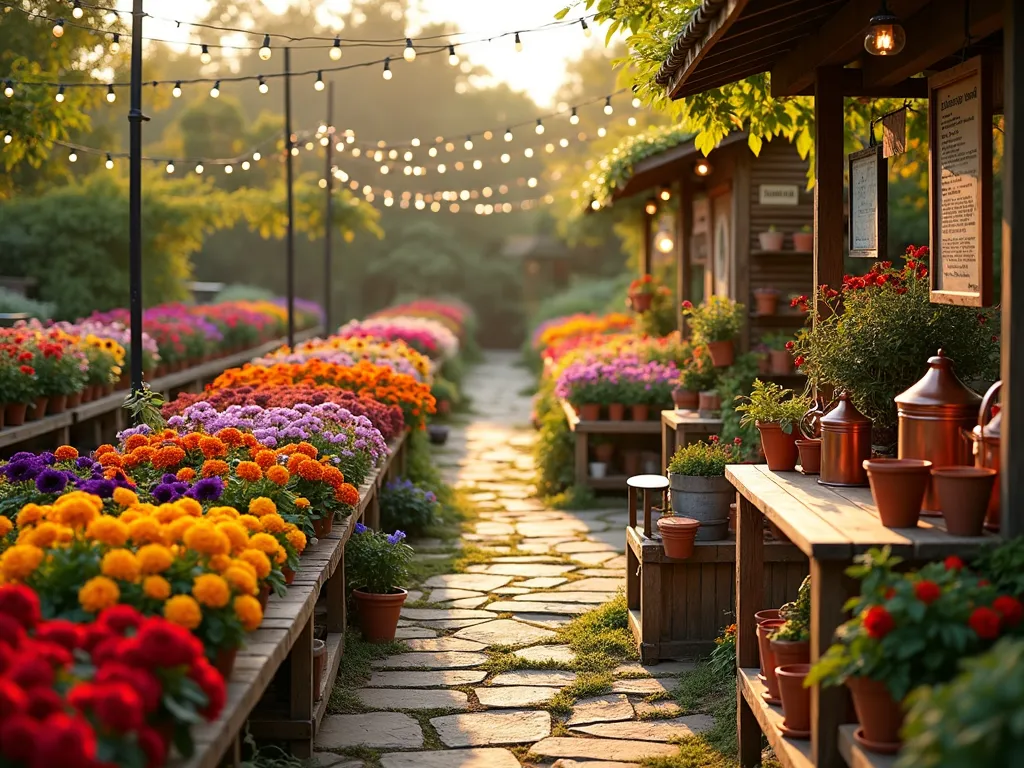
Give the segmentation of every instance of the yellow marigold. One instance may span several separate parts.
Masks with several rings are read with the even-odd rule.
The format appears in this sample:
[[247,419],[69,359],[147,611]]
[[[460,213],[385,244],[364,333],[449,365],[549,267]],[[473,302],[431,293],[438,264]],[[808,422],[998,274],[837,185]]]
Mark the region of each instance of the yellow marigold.
[[222,554],[212,556],[209,560],[209,566],[211,570],[220,573],[227,569],[231,565],[232,559],[230,555]]
[[200,521],[191,526],[184,532],[183,539],[184,544],[190,549],[205,555],[230,554],[231,544],[229,538],[212,524],[206,521]]
[[0,572],[6,581],[17,581],[24,580],[36,570],[43,560],[45,553],[41,548],[27,544],[18,544],[11,547],[0,556]]
[[240,595],[234,599],[233,606],[236,614],[245,630],[249,632],[255,631],[261,624],[263,617],[263,611],[258,599],[250,595]]
[[[79,492],[74,492],[58,499],[53,506],[58,520],[64,524],[74,528],[84,528],[100,514],[99,508],[91,502],[86,494],[75,495]],[[102,501],[96,497],[102,508]]]
[[263,478],[263,471],[257,463],[250,461],[242,461],[237,466],[235,472],[238,477],[247,482],[257,482]]
[[264,531],[271,534],[284,533],[287,527],[286,521],[279,514],[268,514],[260,517],[259,520]]
[[301,554],[305,549],[307,542],[305,534],[300,530],[297,529],[286,533],[286,539],[297,552]]
[[318,450],[315,446],[303,440],[302,442],[298,443],[295,449],[297,453],[303,454],[314,459],[318,456]]
[[249,513],[261,518],[265,515],[275,514],[277,510],[276,506],[272,500],[266,497],[258,497],[253,499],[249,502],[248,509]]
[[234,520],[228,520],[216,523],[217,528],[227,536],[231,543],[231,548],[233,552],[238,552],[246,548],[249,542],[249,534],[245,527],[240,523]]
[[181,517],[164,527],[161,540],[168,543],[183,541],[186,533],[199,522],[196,518],[186,517]]
[[295,453],[288,459],[287,466],[288,471],[292,473],[296,473],[301,465],[302,464],[310,460],[306,455],[299,453]]
[[298,474],[305,480],[313,482],[318,482],[324,480],[324,475],[323,466],[314,460],[309,460],[300,464],[298,468]]
[[33,503],[29,503],[22,507],[18,514],[16,521],[19,527],[24,527],[32,525],[38,522],[43,518],[44,508],[37,504]]
[[149,598],[162,601],[167,600],[171,593],[171,585],[164,577],[155,575],[145,577],[142,584],[144,594]]
[[0,538],[6,536],[13,528],[13,524],[10,519],[6,517],[0,516]]
[[84,611],[95,613],[116,604],[121,596],[117,583],[105,576],[97,576],[87,581],[79,590],[78,595],[79,602]]
[[122,519],[106,516],[101,516],[91,522],[86,529],[87,538],[112,547],[119,547],[124,545],[129,537],[129,527]]
[[71,461],[76,460],[79,456],[78,450],[71,446],[63,445],[58,447],[54,453],[55,457],[58,461]]
[[253,459],[261,469],[265,470],[276,465],[277,461],[277,455],[271,450],[264,449],[258,451]]
[[[148,445],[148,438],[144,435],[136,434],[129,437],[125,442],[125,450],[130,452],[140,447]],[[97,450],[97,454],[99,454],[99,450]]]
[[254,533],[262,531],[262,525],[256,516],[248,514],[238,516],[238,522],[244,526],[250,533]]
[[228,582],[218,574],[204,574],[195,578],[192,590],[192,594],[200,604],[214,608],[220,608],[226,606],[231,597],[231,591]]
[[271,572],[272,566],[267,554],[257,549],[250,548],[239,554],[238,559],[252,566],[255,570],[257,578],[261,580],[268,578]]
[[249,547],[269,555],[275,554],[280,547],[278,540],[273,536],[267,533],[257,533],[250,538],[249,543]]
[[164,524],[168,524],[184,516],[185,512],[183,508],[174,503],[164,503],[155,508],[152,513],[153,518],[160,523]]
[[199,443],[199,447],[203,454],[208,459],[213,459],[220,458],[227,455],[228,450],[227,446],[223,441],[215,437],[205,436],[200,438]]
[[290,479],[290,472],[285,467],[278,465],[274,465],[266,470],[266,477],[275,484],[279,486],[283,486],[287,484]]
[[176,480],[184,482],[191,482],[196,476],[196,471],[190,467],[182,467],[176,474]]
[[157,469],[169,469],[178,465],[184,460],[186,455],[184,450],[177,446],[165,446],[156,451],[152,459],[153,466]]
[[238,511],[232,507],[228,506],[217,506],[211,508],[207,513],[206,517],[210,517],[215,516],[224,519],[236,519],[240,516]]
[[139,503],[139,498],[137,494],[129,489],[122,487],[117,487],[113,492],[113,498],[114,502],[123,507],[127,508]]
[[62,527],[53,522],[45,521],[33,528],[25,529],[18,535],[18,544],[30,544],[44,549],[50,547],[59,540],[61,533]]
[[135,582],[140,574],[140,563],[135,554],[125,549],[114,549],[105,553],[101,561],[101,573],[106,576],[123,581]]
[[311,505],[310,501],[304,497],[298,497],[295,501],[295,507],[298,509],[308,509]]
[[152,517],[140,517],[128,523],[128,534],[131,540],[137,544],[159,543],[163,541],[163,534],[158,520]]
[[204,462],[200,473],[202,477],[221,476],[227,475],[231,469],[225,461],[218,459],[212,459]]
[[163,612],[164,618],[171,622],[192,630],[196,629],[202,622],[202,611],[198,602],[191,595],[177,595],[172,597],[165,603]]
[[150,543],[139,548],[136,554],[141,572],[145,574],[155,574],[162,573],[170,568],[174,560],[173,554],[169,548],[159,543]]
[[245,595],[253,595],[257,590],[257,582],[254,570],[249,565],[248,569],[236,566],[231,566],[222,573],[224,577],[238,593]]
[[197,500],[187,497],[179,499],[176,503],[177,507],[187,515],[191,517],[202,517],[202,506]]

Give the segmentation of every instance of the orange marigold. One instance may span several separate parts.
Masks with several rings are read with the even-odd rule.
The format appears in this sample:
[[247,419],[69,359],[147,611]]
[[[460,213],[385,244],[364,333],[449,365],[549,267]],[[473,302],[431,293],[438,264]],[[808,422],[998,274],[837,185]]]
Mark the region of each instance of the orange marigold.
[[282,486],[286,485],[290,479],[290,473],[284,466],[276,465],[267,469],[266,474],[267,478],[277,485]]
[[199,433],[190,433],[181,437],[180,440],[182,447],[187,451],[192,451],[198,449],[203,435]]
[[248,512],[251,514],[261,518],[265,515],[275,514],[277,510],[275,503],[270,499],[265,497],[257,497],[249,501]]
[[176,474],[176,479],[182,482],[190,482],[195,478],[196,474],[195,470],[190,467],[182,467]]
[[225,461],[218,459],[211,459],[204,462],[200,474],[204,477],[210,477],[215,475],[220,476],[227,475],[231,469]]
[[223,441],[215,437],[204,436],[199,439],[199,447],[203,454],[208,459],[214,459],[223,457],[227,455],[227,447]]
[[241,431],[236,428],[230,427],[222,429],[216,433],[216,437],[228,445],[234,447],[239,446],[243,444],[243,435]]
[[136,461],[141,462],[149,461],[153,460],[157,452],[156,448],[147,445],[133,449],[130,454]]
[[119,467],[123,465],[122,457],[115,452],[108,452],[99,456],[98,460],[101,466],[108,467]]
[[168,469],[176,466],[184,460],[186,455],[182,448],[175,446],[168,446],[158,449],[152,459],[153,466],[158,469]]
[[55,457],[58,461],[73,461],[79,457],[79,452],[73,446],[63,445],[58,447],[54,453]]
[[306,455],[299,453],[294,453],[289,459],[287,463],[287,468],[289,472],[296,473],[300,465],[311,460]]
[[304,479],[308,481],[315,482],[320,481],[324,479],[324,473],[322,465],[312,459],[299,464],[298,469],[298,474]]
[[351,506],[355,506],[359,504],[360,498],[358,490],[351,484],[347,483],[343,483],[335,489],[335,499],[341,503]]
[[255,461],[261,469],[265,470],[277,464],[277,456],[273,451],[266,449],[258,451],[255,456]]
[[345,482],[344,474],[336,467],[328,465],[323,468],[323,479],[336,489],[339,486]]
[[243,461],[238,464],[235,471],[238,477],[247,482],[256,483],[263,478],[263,472],[260,466],[256,462],[248,461]]
[[248,448],[252,449],[254,448],[258,448],[260,445],[259,441],[250,433],[245,433],[243,436],[243,445]]
[[148,437],[141,434],[133,434],[125,442],[125,450],[129,452],[137,448],[148,445]]
[[110,444],[102,444],[95,450],[94,455],[97,459],[102,455],[116,450],[114,446]]
[[304,497],[298,497],[295,501],[295,507],[298,509],[308,509],[311,505],[310,501]]
[[317,448],[311,444],[305,441],[303,441],[296,445],[296,452],[301,453],[311,458],[317,458],[319,452]]

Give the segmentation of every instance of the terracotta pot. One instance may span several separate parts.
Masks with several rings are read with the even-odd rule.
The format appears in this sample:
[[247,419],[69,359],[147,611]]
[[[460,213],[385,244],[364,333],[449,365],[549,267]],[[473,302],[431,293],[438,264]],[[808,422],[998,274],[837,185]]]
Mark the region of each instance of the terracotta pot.
[[846,684],[852,694],[854,707],[861,726],[855,734],[855,739],[868,750],[883,753],[895,753],[902,743],[899,736],[899,731],[903,724],[904,716],[901,704],[894,700],[885,683],[867,678],[856,677],[847,679]]
[[323,521],[324,531],[323,535],[326,536],[332,533],[335,515],[334,510],[330,510],[322,519]]
[[44,396],[40,396],[30,405],[27,411],[26,419],[30,421],[42,419],[46,415],[49,398]]
[[294,581],[296,574],[296,572],[288,566],[282,566],[282,573],[285,579],[285,583],[290,586]]
[[794,471],[798,458],[798,453],[796,443],[798,431],[795,427],[788,434],[782,430],[779,424],[775,422],[755,422],[761,437],[762,448],[769,470],[774,471]]
[[594,446],[594,452],[597,462],[610,463],[614,454],[614,445],[610,443],[604,443]]
[[640,313],[648,311],[651,306],[654,294],[632,293],[629,296],[631,306],[634,311]]
[[793,664],[810,664],[810,652],[809,641],[788,641],[770,640],[770,644],[771,650],[776,660],[776,665],[781,666]]
[[623,459],[624,471],[627,477],[631,477],[641,473],[642,456],[640,450],[628,450],[623,453]]
[[810,689],[804,687],[804,682],[811,667],[808,663],[792,664],[780,664],[775,669],[784,716],[784,727],[789,738],[810,738]]
[[935,468],[931,470],[932,486],[938,498],[940,507],[946,522],[947,533],[962,536],[981,536],[996,475],[996,470],[987,468],[957,466]]
[[450,415],[451,409],[451,405],[450,401],[446,400],[442,400],[437,403],[437,412],[439,416],[444,417]]
[[582,404],[577,409],[578,416],[581,421],[595,421],[600,420],[601,410],[601,406],[598,404]]
[[732,365],[735,357],[734,344],[733,340],[721,341],[708,342],[706,345],[710,356],[715,367],[726,367]]
[[25,423],[27,410],[27,403],[8,403],[5,407],[5,426],[10,427],[20,426]]
[[698,408],[699,396],[698,392],[685,389],[681,387],[677,387],[672,391],[673,402],[676,409],[681,410],[695,410]]
[[390,594],[374,594],[355,589],[352,593],[359,611],[359,619],[364,640],[373,643],[389,642],[394,640],[401,609],[409,593],[404,588]]
[[695,537],[700,526],[699,522],[690,518],[673,515],[659,518],[657,525],[662,541],[665,554],[668,558],[685,559],[693,554]]
[[761,249],[765,251],[778,251],[782,250],[784,238],[784,232],[766,231],[758,234]]
[[258,596],[258,600],[263,611],[265,612],[269,600],[270,592],[270,584],[264,584],[261,588]]
[[158,378],[166,376],[168,372],[168,366],[165,364],[161,364],[156,367],[155,373],[155,377]]
[[226,681],[230,678],[234,667],[238,650],[237,646],[232,648],[222,648],[217,651],[213,665],[221,674]]
[[79,407],[82,402],[82,391],[79,391],[67,396],[66,405],[67,409],[73,409]]
[[94,387],[91,385],[87,385],[83,390],[81,394],[81,403],[87,403],[93,400]]
[[625,414],[626,406],[621,403],[613,403],[608,405],[608,419],[611,421],[623,421],[625,418]]
[[821,457],[821,439],[797,439],[795,442],[798,450],[801,468],[804,474],[818,474],[820,471]]
[[315,537],[319,539],[323,538],[325,534],[325,525],[324,518],[319,518],[311,521]]
[[757,628],[758,645],[760,653],[761,671],[767,689],[766,700],[771,704],[780,704],[777,678],[775,672],[777,664],[767,636],[785,623],[783,619],[769,619],[759,624]]
[[779,291],[775,289],[757,289],[753,291],[755,303],[756,314],[762,316],[771,316],[777,313],[779,298]]
[[632,405],[630,408],[631,421],[637,422],[648,421],[650,410],[650,406],[645,404],[641,404],[639,405]]
[[787,375],[792,374],[795,370],[794,359],[787,350],[775,350],[773,349],[769,351],[769,366],[771,375]]
[[772,620],[777,620],[781,618],[780,613],[780,609],[774,608],[776,609],[767,609],[754,613],[755,623],[759,626],[765,621]]
[[916,459],[875,459],[863,461],[863,465],[867,473],[872,493],[882,524],[890,528],[913,528],[917,526],[924,497],[930,481],[930,472],[932,465],[931,461]]
[[813,243],[814,237],[813,232],[794,232],[792,236],[795,250],[799,252],[813,252]]
[[49,398],[47,413],[52,415],[63,413],[67,407],[67,395],[55,395]]
[[721,409],[721,399],[718,393],[714,391],[709,391],[705,392],[700,392],[698,396],[698,410],[702,413],[713,413]]
[[326,670],[327,654],[326,646],[323,640],[317,639],[313,639],[313,688],[314,700],[318,701],[322,699],[322,693],[323,677]]
[[[115,389],[115,384],[106,384],[102,390],[104,395],[112,395]],[[126,379],[126,384],[124,388],[127,389],[130,384],[130,379]]]

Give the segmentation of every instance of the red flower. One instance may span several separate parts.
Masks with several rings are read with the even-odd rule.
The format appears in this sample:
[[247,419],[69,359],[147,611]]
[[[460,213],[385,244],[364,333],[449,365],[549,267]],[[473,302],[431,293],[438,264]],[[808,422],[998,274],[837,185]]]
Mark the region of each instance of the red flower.
[[896,594],[896,590],[892,586],[887,587],[884,593],[884,598],[888,600],[893,598]]
[[937,600],[941,595],[941,588],[933,581],[927,580],[923,580],[916,583],[914,587],[915,595],[922,603],[929,605]]
[[123,636],[130,629],[137,629],[143,620],[143,616],[133,607],[128,605],[115,605],[103,611],[99,620],[113,632]]
[[992,608],[1002,616],[1003,624],[1008,627],[1014,627],[1018,625],[1024,617],[1024,606],[1018,599],[1008,596],[999,596],[993,602]]
[[7,585],[0,588],[0,613],[9,616],[14,619],[26,629],[32,629],[40,620],[40,605],[38,597],[32,589],[23,585]]
[[154,768],[164,765],[166,761],[168,748],[162,736],[154,729],[147,727],[143,727],[137,734],[139,746],[145,754],[147,761],[147,768]]
[[31,765],[35,755],[36,745],[40,735],[41,725],[29,716],[25,714],[15,714],[0,721],[0,753],[17,764]]
[[134,668],[118,662],[114,662],[106,665],[98,670],[95,679],[96,684],[117,682],[129,685],[141,698],[145,712],[150,713],[154,712],[159,706],[162,690],[160,682],[154,674],[144,669]]
[[52,620],[43,623],[38,626],[35,633],[36,639],[45,640],[69,650],[73,650],[81,645],[82,633],[80,626],[69,621],[63,620]]
[[190,665],[204,653],[201,642],[186,629],[158,618],[145,621],[141,626],[135,639],[139,642],[139,657],[153,667],[170,667]]
[[94,764],[96,752],[96,736],[89,724],[82,717],[75,718],[63,713],[57,713],[48,717],[41,727],[33,744],[32,764],[36,766],[61,766],[61,768],[91,768]]
[[789,351],[793,350],[795,346],[795,342],[793,341],[787,341],[785,345],[785,349]]
[[951,555],[944,560],[945,569],[959,571],[965,567],[963,560],[957,556]]
[[35,375],[35,369],[30,366],[26,365],[22,365],[19,369],[21,373],[27,376]]
[[993,640],[998,637],[1002,616],[991,608],[982,606],[975,609],[972,613],[968,621],[969,625],[980,638],[986,640]]
[[802,356],[798,356],[794,359],[794,363],[797,368],[802,367],[806,361],[804,356],[800,355]]
[[738,446],[742,444],[742,438],[738,436],[734,438],[733,443],[733,444]]
[[683,309],[690,309],[694,306],[693,305],[689,300],[684,300],[681,305]]
[[213,720],[218,717],[226,701],[226,688],[222,675],[202,657],[192,668],[190,676],[199,686],[207,697],[208,704],[201,712],[202,716],[208,720]]
[[863,621],[864,626],[869,636],[875,639],[880,640],[895,628],[895,622],[891,614],[883,606],[872,606],[866,611]]
[[25,710],[27,706],[27,698],[24,691],[20,687],[8,680],[4,679],[0,679],[0,720],[5,720],[17,713]]
[[64,698],[54,690],[50,688],[37,687],[28,692],[28,704],[27,713],[38,720],[42,720],[54,713],[62,712],[64,708]]
[[139,694],[127,683],[112,682],[97,686],[93,703],[93,709],[100,722],[116,732],[125,733],[136,730],[144,724],[143,701]]
[[36,656],[30,656],[15,659],[7,671],[8,678],[25,689],[37,686],[48,687],[52,685],[54,677],[53,669],[43,658]]

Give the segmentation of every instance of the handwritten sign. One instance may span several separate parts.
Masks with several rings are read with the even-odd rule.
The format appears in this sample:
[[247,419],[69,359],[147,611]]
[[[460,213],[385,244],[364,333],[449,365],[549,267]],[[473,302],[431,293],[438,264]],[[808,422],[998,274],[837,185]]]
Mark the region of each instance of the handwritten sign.
[[852,154],[848,158],[850,192],[849,239],[850,256],[885,260],[887,249],[887,162],[883,156],[881,146],[873,146]]
[[932,302],[983,307],[990,303],[992,241],[991,210],[992,137],[990,64],[982,57],[978,57],[929,78],[929,172]]
[[764,205],[797,205],[799,202],[799,187],[795,185],[767,184],[763,184],[759,186],[759,204]]

